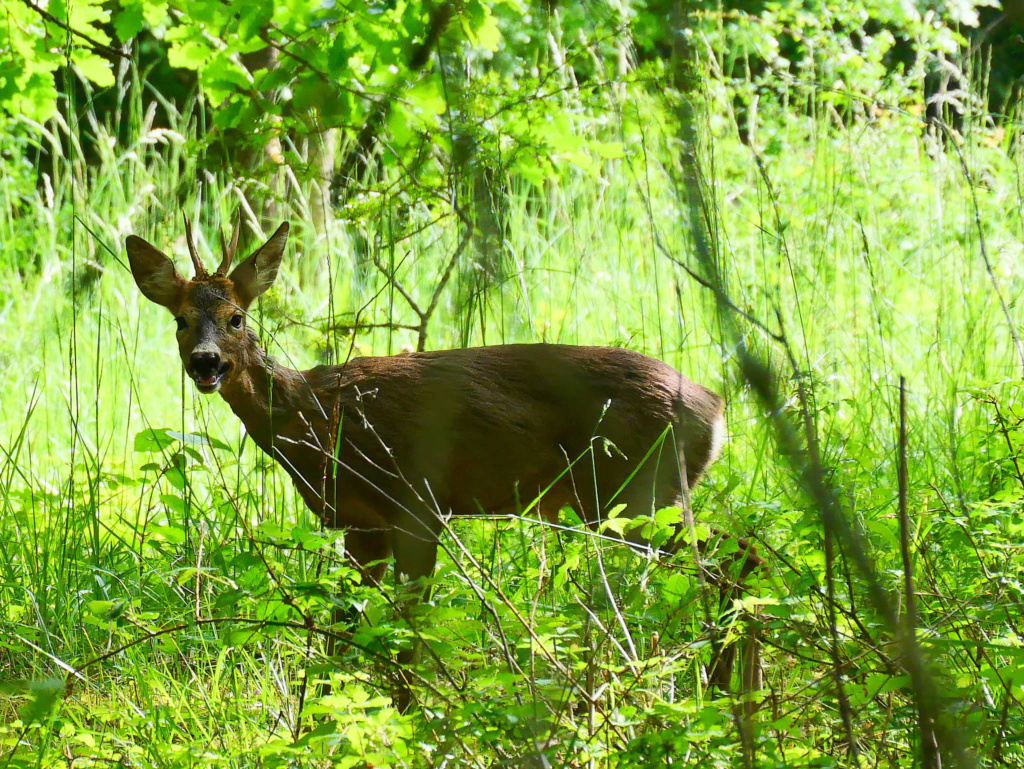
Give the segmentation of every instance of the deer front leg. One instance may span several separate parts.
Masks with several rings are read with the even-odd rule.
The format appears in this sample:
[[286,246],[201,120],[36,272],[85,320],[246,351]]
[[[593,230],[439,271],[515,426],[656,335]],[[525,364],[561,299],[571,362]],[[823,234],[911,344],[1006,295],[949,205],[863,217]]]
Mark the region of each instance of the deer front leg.
[[[348,530],[345,536],[345,547],[348,555],[361,572],[364,583],[380,586],[391,550],[389,539],[385,530]],[[332,608],[331,617],[332,629],[327,641],[326,650],[327,656],[333,658],[344,652],[348,644],[337,635],[336,627],[343,624],[351,626],[359,620],[359,613],[355,608],[336,605]],[[321,685],[319,692],[321,696],[329,695],[332,685],[328,682]]]
[[[345,530],[345,550],[351,564],[359,570],[364,584],[379,586],[387,565],[386,561],[392,552],[387,522],[373,505],[367,503],[354,494],[345,493],[339,488],[335,501],[335,507],[324,514],[327,527]],[[353,623],[358,619],[358,613],[350,608],[335,606],[332,610],[332,626],[344,622]],[[328,638],[327,651],[330,657],[343,650],[345,644],[339,642],[333,635]]]
[[[392,530],[392,548],[394,553],[397,581],[406,588],[402,601],[402,612],[409,620],[411,612],[420,600],[429,600],[431,588],[427,581],[434,571],[437,553],[439,526],[431,526],[409,513]],[[407,712],[413,704],[413,698],[405,668],[415,662],[420,644],[415,638],[410,648],[399,652],[397,659],[399,667],[399,679],[397,696],[399,712]]]

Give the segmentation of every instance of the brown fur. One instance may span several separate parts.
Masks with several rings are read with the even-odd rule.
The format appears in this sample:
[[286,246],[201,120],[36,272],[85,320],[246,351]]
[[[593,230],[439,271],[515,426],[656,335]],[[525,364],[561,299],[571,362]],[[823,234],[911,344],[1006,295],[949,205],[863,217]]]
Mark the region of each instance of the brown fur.
[[393,552],[398,572],[410,579],[430,575],[444,518],[449,515],[512,514],[532,506],[552,522],[562,507],[570,507],[591,524],[621,503],[630,517],[683,502],[683,469],[689,489],[714,459],[714,431],[721,428],[723,399],[659,361],[625,349],[542,344],[520,344],[353,359],[345,364],[294,372],[265,355],[249,328],[234,329],[229,322],[273,282],[288,232],[285,226],[227,277],[219,273],[185,282],[158,250],[134,236],[126,243],[134,276],[143,293],[182,319],[186,327],[178,333],[179,350],[186,370],[193,375],[197,349],[217,355],[218,365],[227,367],[218,389],[259,447],[284,465],[307,505],[330,527],[347,529],[346,548],[372,579],[381,579],[381,568],[368,566]]
[[[371,358],[357,358],[344,365],[294,372],[249,351],[246,365],[220,391],[262,450],[282,460],[310,507],[323,515],[328,527],[358,526],[347,509],[354,499],[375,510],[384,527],[394,526],[410,513],[427,516],[426,506],[441,514],[511,513],[527,505],[547,489],[539,504],[552,519],[562,505],[571,507],[592,522],[609,506],[627,501],[632,515],[679,503],[681,491],[675,444],[682,437],[688,481],[694,483],[709,463],[712,426],[722,415],[722,399],[656,360],[623,349],[540,344],[499,346]],[[337,434],[337,465],[324,452]],[[671,449],[663,454],[657,450],[642,462],[660,441]],[[615,494],[634,470],[635,476],[616,498]]]

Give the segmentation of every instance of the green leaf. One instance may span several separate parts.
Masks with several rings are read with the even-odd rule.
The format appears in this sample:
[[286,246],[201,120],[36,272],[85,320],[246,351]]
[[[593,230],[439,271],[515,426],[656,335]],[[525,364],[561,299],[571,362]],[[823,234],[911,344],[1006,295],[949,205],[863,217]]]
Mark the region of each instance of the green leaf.
[[899,542],[896,527],[888,521],[870,518],[867,518],[864,523],[865,528],[873,534],[882,539],[890,546],[896,546]]
[[569,525],[575,527],[580,527],[584,525],[584,521],[573,508],[567,506],[560,509],[560,513]]
[[[162,27],[167,21],[168,9],[168,4],[167,0],[142,0],[143,13],[146,23],[152,28]],[[160,31],[156,29],[150,29],[155,35]]]
[[[397,104],[393,109],[387,121],[387,130],[395,146],[403,146],[408,144],[413,134],[412,128],[418,122],[405,105]],[[388,165],[388,160],[385,156],[381,161],[384,165]]]
[[223,639],[223,645],[231,647],[241,646],[245,646],[257,641],[264,637],[266,633],[263,626],[256,625],[248,627],[233,629],[226,634]]
[[187,534],[181,527],[166,525],[158,525],[154,524],[149,527],[150,532],[174,544],[183,544],[187,539]]
[[610,520],[618,518],[628,505],[625,504],[617,504],[606,513],[606,519]]
[[662,526],[674,526],[682,522],[682,511],[676,507],[668,507],[660,509],[655,512],[654,518],[657,523]]
[[201,70],[206,63],[211,59],[213,53],[209,47],[194,41],[188,41],[183,43],[172,45],[168,52],[168,61],[172,67],[196,70]]
[[187,480],[181,467],[176,465],[167,470],[166,476],[171,485],[178,489],[180,491],[184,490],[187,484]]
[[420,112],[431,115],[440,115],[444,113],[447,107],[442,84],[439,76],[433,76],[422,80],[407,92],[407,101]]
[[496,19],[488,6],[479,0],[469,3],[467,7],[466,20],[464,27],[467,37],[475,46],[491,52],[497,51],[501,38],[501,34]]
[[64,680],[60,678],[48,678],[38,681],[34,681],[29,684],[29,690],[30,700],[19,711],[19,715],[22,721],[27,724],[32,724],[40,722],[46,719],[54,707],[59,701],[64,690]]
[[535,155],[531,155],[521,154],[518,158],[515,166],[516,170],[522,178],[539,189],[543,189],[545,182],[553,176],[552,169],[546,158],[539,157]]
[[258,525],[257,530],[260,536],[264,537],[270,540],[279,541],[288,540],[290,533],[277,523],[273,521],[263,521]]
[[111,612],[112,608],[116,605],[114,601],[104,600],[96,600],[87,602],[87,606],[90,613],[99,618],[104,618]]
[[291,530],[292,537],[302,548],[313,551],[319,550],[329,541],[324,537],[316,532],[311,531],[302,527],[296,527]]
[[145,26],[145,20],[142,3],[128,0],[122,0],[120,7],[115,10],[112,21],[118,40],[127,41],[135,37]]
[[340,70],[348,68],[348,61],[357,49],[349,44],[345,36],[340,33],[335,39],[330,49],[328,56],[328,65],[331,72],[336,72]]
[[161,494],[160,499],[166,506],[170,510],[175,513],[182,516],[186,515],[186,505],[183,499],[179,495]]
[[181,451],[186,455],[192,458],[196,462],[201,465],[205,465],[205,457],[198,451],[189,446],[184,446]]
[[165,428],[158,428],[156,429],[148,429],[141,431],[135,435],[133,443],[133,450],[137,452],[160,452],[172,445],[175,439],[169,435],[169,431]]
[[698,543],[703,542],[708,540],[711,534],[709,526],[705,524],[695,524],[693,528],[692,535],[690,529],[684,528],[680,535],[681,541],[686,544],[690,544],[694,537]]
[[183,433],[168,429],[166,435],[188,446],[197,446],[209,445],[213,448],[221,450],[230,450],[230,447],[225,443],[204,433]]
[[89,82],[94,83],[101,88],[109,88],[114,85],[114,73],[111,69],[111,62],[94,54],[81,51],[75,55],[75,67]]
[[630,525],[633,521],[628,518],[610,518],[602,522],[600,529],[601,532],[612,532],[618,536],[622,535],[626,527]]

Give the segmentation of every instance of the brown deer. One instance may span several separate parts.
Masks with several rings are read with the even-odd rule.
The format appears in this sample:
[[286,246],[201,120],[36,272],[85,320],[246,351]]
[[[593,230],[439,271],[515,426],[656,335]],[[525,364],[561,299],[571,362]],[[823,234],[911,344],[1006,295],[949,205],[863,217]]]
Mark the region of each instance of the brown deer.
[[[184,368],[202,394],[220,393],[258,446],[285,467],[306,504],[328,527],[345,529],[345,548],[367,578],[379,584],[388,555],[393,555],[397,574],[406,581],[429,576],[434,569],[439,536],[449,515],[515,514],[532,507],[551,522],[567,506],[596,526],[610,509],[625,504],[624,515],[634,517],[673,505],[688,509],[688,492],[719,454],[725,433],[722,398],[659,361],[626,349],[545,344],[517,344],[353,359],[344,364],[296,371],[279,364],[260,347],[246,311],[276,280],[289,230],[287,223],[229,273],[238,238],[237,226],[218,269],[210,275],[200,260],[186,218],[186,237],[195,271],[192,281],[181,277],[168,257],[138,236],[127,237],[126,248],[135,281],[145,297],[169,310],[176,320],[179,351]],[[759,558],[742,542],[740,579],[761,564]],[[716,677],[730,676],[732,656]]]

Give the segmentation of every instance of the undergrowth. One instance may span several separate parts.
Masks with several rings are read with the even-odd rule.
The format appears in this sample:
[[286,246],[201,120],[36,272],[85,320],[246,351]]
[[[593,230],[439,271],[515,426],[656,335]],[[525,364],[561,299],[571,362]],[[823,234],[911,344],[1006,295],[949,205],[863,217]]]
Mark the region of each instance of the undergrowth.
[[[445,541],[432,602],[404,621],[395,617],[396,592],[362,588],[340,555],[340,535],[322,530],[278,468],[245,440],[225,403],[198,395],[180,371],[170,318],[141,299],[124,264],[123,238],[134,231],[185,260],[179,206],[199,222],[206,257],[240,205],[251,247],[271,228],[235,181],[202,169],[193,153],[198,117],[132,86],[121,126],[104,125],[83,106],[74,122],[32,126],[57,157],[39,181],[26,168],[31,141],[4,155],[0,212],[0,609],[0,765],[257,766],[652,766],[670,763],[788,765],[915,764],[918,717],[899,651],[844,550],[829,558],[817,511],[796,482],[760,402],[734,366],[737,354],[693,253],[675,130],[661,97],[633,90],[614,115],[625,157],[601,159],[587,171],[569,164],[543,183],[506,177],[501,188],[507,224],[498,263],[473,248],[462,255],[425,328],[427,348],[519,341],[622,345],[656,356],[728,398],[729,442],[694,498],[699,520],[752,539],[768,561],[770,574],[736,611],[706,615],[689,556],[658,560],[591,536],[568,517],[556,528],[531,519],[456,521]],[[850,521],[864,533],[885,591],[906,600],[897,503],[899,379],[905,376],[911,566],[916,584],[917,636],[939,685],[944,722],[985,763],[1022,764],[1024,673],[1021,651],[1021,359],[1015,343],[1022,249],[1019,125],[979,120],[954,137],[898,108],[840,116],[834,95],[800,83],[780,87],[779,102],[810,104],[737,129],[730,85],[708,81],[701,167],[720,267],[743,345],[773,365],[790,414],[809,403],[817,452]],[[319,230],[309,221],[308,187],[297,178],[276,213],[296,225],[281,279],[256,312],[269,351],[296,367],[415,349],[426,308],[463,234],[464,221],[452,207],[389,188],[356,196]],[[738,633],[754,622],[762,642],[763,688],[746,704],[711,695],[706,679],[712,633]],[[412,682],[422,707],[404,716],[392,707],[393,654],[417,636],[428,644]],[[338,600],[365,611],[339,664],[323,657],[330,605]],[[86,163],[75,138],[87,130],[103,151]],[[839,696],[849,704],[852,731],[843,727]]]

